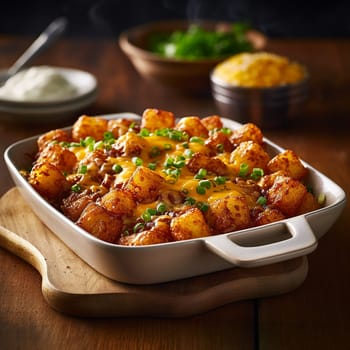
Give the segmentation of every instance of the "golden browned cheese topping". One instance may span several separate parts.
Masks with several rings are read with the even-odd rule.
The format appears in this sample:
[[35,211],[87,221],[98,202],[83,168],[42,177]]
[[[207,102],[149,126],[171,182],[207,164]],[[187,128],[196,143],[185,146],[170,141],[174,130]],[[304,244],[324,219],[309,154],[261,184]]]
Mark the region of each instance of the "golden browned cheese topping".
[[39,138],[40,150],[31,170],[27,175],[29,183],[47,200],[78,225],[99,239],[115,244],[130,245],[148,245],[196,238],[228,232],[264,224],[317,209],[319,205],[314,195],[308,192],[303,180],[308,172],[294,151],[288,150],[272,157],[266,152],[262,132],[256,125],[248,123],[235,130],[225,127],[220,117],[216,115],[204,117],[190,116],[176,119],[172,112],[150,108],[144,111],[141,120],[107,120],[99,117],[81,116],[73,126],[72,131],[52,130]]

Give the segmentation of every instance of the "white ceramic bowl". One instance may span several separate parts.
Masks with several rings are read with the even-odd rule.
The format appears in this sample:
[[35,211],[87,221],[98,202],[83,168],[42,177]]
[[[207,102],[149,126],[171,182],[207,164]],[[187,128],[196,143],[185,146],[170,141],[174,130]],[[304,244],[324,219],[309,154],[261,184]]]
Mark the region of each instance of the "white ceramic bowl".
[[91,74],[87,72],[75,69],[56,67],[52,67],[73,85],[77,90],[77,94],[63,99],[52,101],[19,101],[8,98],[0,97],[0,120],[12,122],[31,123],[46,123],[55,122],[61,120],[67,120],[91,104],[96,100],[98,92],[98,84],[96,78]]
[[[205,274],[238,266],[247,267],[259,266],[279,262],[308,254],[316,248],[318,239],[326,233],[339,216],[345,205],[346,198],[344,192],[338,185],[306,163],[303,164],[309,169],[308,182],[316,193],[324,193],[327,199],[324,207],[309,213],[270,224],[219,235],[175,242],[144,246],[131,247],[112,244],[99,240],[79,227],[55,209],[38,194],[20,174],[21,169],[30,167],[32,161],[27,157],[31,152],[35,153],[37,149],[36,142],[37,136],[12,144],[5,152],[5,160],[12,178],[31,207],[38,216],[61,240],[86,262],[96,270],[109,278],[123,282],[137,284],[149,284],[170,281]],[[281,152],[282,148],[265,139],[268,151],[272,155]],[[139,119],[140,117],[130,113],[104,116],[108,119],[123,118]],[[224,125],[234,129],[242,125],[233,121],[224,119]]]

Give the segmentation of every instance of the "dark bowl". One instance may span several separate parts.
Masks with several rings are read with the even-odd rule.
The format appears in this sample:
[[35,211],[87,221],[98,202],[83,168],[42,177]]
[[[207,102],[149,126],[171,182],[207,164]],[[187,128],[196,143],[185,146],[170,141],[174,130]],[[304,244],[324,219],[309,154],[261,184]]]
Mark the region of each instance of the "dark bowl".
[[232,85],[216,78],[212,72],[210,76],[212,95],[219,111],[222,116],[243,123],[252,122],[263,128],[274,128],[285,127],[294,118],[301,115],[309,93],[309,74],[306,73],[305,78],[299,82],[273,87],[247,87]]

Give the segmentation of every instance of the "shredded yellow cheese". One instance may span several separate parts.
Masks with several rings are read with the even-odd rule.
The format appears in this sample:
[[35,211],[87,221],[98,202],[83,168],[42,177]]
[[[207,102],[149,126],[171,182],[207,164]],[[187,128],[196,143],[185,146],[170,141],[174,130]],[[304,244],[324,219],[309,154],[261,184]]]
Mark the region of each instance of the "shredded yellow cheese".
[[256,53],[244,53],[232,56],[216,66],[213,73],[214,77],[230,84],[245,87],[272,87],[295,83],[304,79],[306,75],[305,68],[299,63],[290,61],[287,57],[280,56],[275,54],[264,52],[258,52]]

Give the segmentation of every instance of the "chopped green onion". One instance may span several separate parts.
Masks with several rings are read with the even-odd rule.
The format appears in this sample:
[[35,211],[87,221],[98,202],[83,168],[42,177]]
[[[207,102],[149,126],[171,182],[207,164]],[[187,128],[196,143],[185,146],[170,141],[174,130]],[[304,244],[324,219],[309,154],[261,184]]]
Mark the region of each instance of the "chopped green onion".
[[264,172],[263,169],[259,168],[253,168],[252,172],[250,176],[253,180],[259,180],[260,178],[264,176]]
[[109,139],[104,141],[106,148],[106,149],[110,149],[110,145],[111,145],[115,143],[115,139],[113,138]]
[[95,139],[93,137],[89,136],[86,137],[86,138],[80,141],[81,146],[84,147],[88,147],[89,151],[93,151],[94,149]]
[[141,216],[144,221],[147,222],[151,221],[151,218],[152,216],[157,214],[157,213],[156,209],[152,208],[147,208],[143,214]]
[[157,136],[167,137],[172,140],[179,141],[186,140],[188,139],[188,135],[185,132],[178,130],[167,128],[162,128],[164,129],[159,129],[155,130],[154,134]]
[[[59,141],[59,146],[64,147],[68,147],[66,148],[70,147],[70,143],[66,141],[61,141],[60,143]],[[54,144],[54,142],[51,143]]]
[[204,186],[200,186],[199,183],[196,188],[196,192],[201,195],[204,195],[206,192],[206,188]]
[[263,196],[259,196],[259,197],[256,202],[257,204],[262,206],[266,205],[267,201],[267,198]]
[[101,149],[103,149],[104,145],[103,141],[99,141],[95,143],[93,147],[94,150]]
[[73,142],[72,142],[68,145],[71,147],[81,147],[81,143]]
[[80,166],[79,171],[80,174],[86,174],[88,169],[87,167],[88,166],[84,164]]
[[167,143],[163,145],[163,149],[166,150],[171,150],[172,149],[172,145]]
[[182,131],[173,129],[170,129],[168,133],[168,137],[173,140],[180,141],[187,138],[187,134]]
[[158,146],[153,146],[150,151],[149,155],[153,158],[158,156],[162,153],[161,152]]
[[156,170],[156,165],[157,167],[156,163],[148,163],[148,168],[152,170]]
[[82,189],[80,185],[78,184],[74,184],[73,186],[72,184],[71,190],[76,193],[79,193],[81,190]]
[[247,174],[249,170],[249,165],[245,163],[241,163],[243,164],[240,164],[240,168],[239,175],[241,177],[245,177]]
[[153,208],[147,208],[146,211],[152,215],[156,215],[157,214],[157,210]]
[[172,157],[168,157],[164,163],[164,167],[169,168],[183,168],[186,164],[185,159],[186,158],[180,155],[181,156],[177,156],[175,159]]
[[95,143],[95,139],[91,136],[87,136],[83,141],[84,145],[94,144]]
[[204,202],[197,202],[196,205],[202,212],[204,212],[208,211],[209,207],[209,204]]
[[145,137],[149,136],[150,135],[150,131],[146,128],[142,128],[140,131],[140,136]]
[[184,156],[187,158],[192,158],[194,152],[190,149],[186,149],[184,153]]
[[123,169],[121,165],[117,164],[115,164],[112,166],[112,170],[116,173],[118,174],[122,172]]
[[232,131],[230,128],[224,127],[219,130],[226,135],[229,135],[233,132]]
[[202,180],[200,181],[199,182],[199,186],[203,187],[207,189],[210,189],[211,188],[211,184],[210,180]]
[[141,158],[137,157],[133,157],[132,160],[133,163],[137,166],[141,166],[143,164],[143,160]]
[[143,230],[144,226],[145,226],[144,223],[139,222],[139,223],[136,224],[133,229],[134,233],[138,232]]
[[154,132],[156,136],[161,136],[166,137],[168,134],[169,129],[168,128],[164,128],[162,129],[158,129],[154,131],[156,132]]
[[166,205],[162,202],[158,203],[158,204],[156,208],[157,213],[159,214],[163,214],[166,210]]
[[181,168],[185,166],[186,164],[185,160],[176,160],[176,163],[175,161],[174,165],[176,168]]
[[141,216],[144,221],[147,222],[151,221],[151,214],[149,212],[145,211]]
[[200,168],[197,173],[194,177],[196,179],[204,179],[207,175],[207,170],[204,168]]
[[226,182],[226,177],[222,176],[217,176],[214,178],[214,182],[219,185],[225,184]]
[[105,141],[114,140],[114,136],[112,132],[108,131],[106,131],[105,133],[104,131],[103,140]]
[[165,160],[164,165],[166,167],[170,167],[174,165],[174,158],[170,157],[169,157]]
[[216,145],[216,148],[219,153],[223,153],[224,151],[224,145],[220,143]]
[[200,137],[196,136],[192,136],[194,137],[191,137],[189,141],[191,142],[198,143],[203,145],[204,144],[204,140]]
[[317,201],[319,205],[321,205],[325,204],[326,199],[326,195],[324,193],[320,193],[317,198]]
[[165,173],[169,176],[176,179],[180,176],[181,172],[181,170],[177,168],[173,169],[175,168],[169,168],[165,170]]
[[194,205],[196,202],[196,200],[192,197],[186,197],[184,203],[187,205]]

